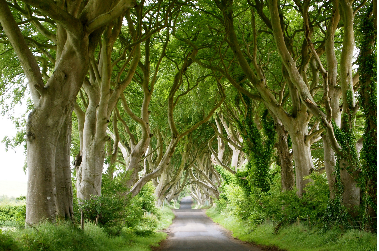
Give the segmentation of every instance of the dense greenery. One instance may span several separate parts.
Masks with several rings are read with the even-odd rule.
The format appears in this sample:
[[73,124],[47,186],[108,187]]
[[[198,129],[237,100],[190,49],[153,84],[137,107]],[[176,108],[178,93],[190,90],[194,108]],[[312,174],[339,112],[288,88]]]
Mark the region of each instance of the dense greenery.
[[[91,231],[118,238],[152,235],[162,219],[157,206],[172,203],[185,191],[201,206],[214,201],[216,213],[236,218],[254,229],[268,222],[278,235],[294,224],[310,226],[309,231],[328,233],[338,227],[343,235],[360,230],[377,232],[377,61],[375,1],[263,0],[206,0],[202,1],[166,0],[88,0],[56,1],[0,0],[0,103],[3,114],[9,115],[16,104],[22,102],[27,105],[28,118],[13,118],[19,131],[14,138],[5,137],[6,148],[26,144],[29,179],[26,205],[0,207],[0,222],[2,226],[21,228],[25,224],[41,230],[25,229],[18,239],[9,232],[2,235],[9,245],[36,240],[36,248],[47,243],[41,233],[52,226],[44,222],[57,223],[57,232],[74,231],[82,239]],[[70,228],[62,219],[74,224]]]
[[376,235],[360,230],[364,226],[364,222],[356,222],[342,205],[335,200],[329,202],[329,192],[326,179],[324,174],[313,173],[310,177],[313,181],[307,185],[306,192],[303,197],[299,198],[294,191],[282,192],[280,188],[280,174],[277,166],[270,171],[271,183],[270,190],[265,192],[258,188],[249,191],[245,189],[244,183],[240,181],[241,177],[232,175],[221,168],[217,168],[224,180],[220,197],[213,208],[209,209],[207,213],[211,218],[233,232],[234,236],[242,240],[268,246],[273,245],[286,250],[376,250]]
[[[116,179],[108,180],[105,177],[103,185],[105,193],[102,196],[94,198],[80,205],[76,203],[74,208],[75,212],[74,222],[69,223],[64,221],[53,224],[46,222],[32,228],[25,228],[25,205],[13,205],[5,204],[0,206],[0,250],[97,250],[150,250],[151,245],[156,245],[167,236],[165,233],[156,231],[167,228],[171,223],[174,216],[170,208],[166,207],[159,208],[155,207],[155,199],[153,194],[154,190],[152,184],[148,183],[137,196],[127,200],[120,194],[124,189]],[[85,223],[83,232],[80,226],[80,209],[84,212]]]
[[270,172],[271,179],[270,190],[264,191],[258,188],[246,189],[243,182],[240,181],[241,177],[237,175],[233,177],[230,173],[222,172],[229,176],[223,186],[220,200],[216,202],[216,208],[219,213],[228,213],[252,225],[256,225],[270,219],[278,229],[283,225],[293,223],[299,220],[304,221],[312,225],[318,225],[322,227],[330,221],[333,221],[327,213],[328,205],[328,188],[325,176],[322,174],[313,173],[310,177],[313,181],[307,186],[305,195],[300,198],[296,195],[296,191],[281,192],[279,167],[275,166]]
[[15,227],[23,227],[25,224],[25,216],[26,212],[25,197],[19,197],[21,198],[17,198],[15,201],[7,200],[3,199],[0,204],[0,226]]
[[[144,250],[149,251],[151,246],[156,246],[162,240],[166,238],[166,234],[162,232],[155,232],[148,235],[141,235],[126,228],[122,229],[118,236],[109,236],[103,229],[96,225],[89,222],[85,224],[85,231],[80,230],[79,228],[67,223],[54,224],[48,223],[44,223],[35,228],[31,228],[15,231],[8,231],[0,230],[0,250],[24,251],[29,250],[31,251],[36,250],[86,250],[130,250],[140,251]],[[162,215],[162,219],[167,224],[159,227],[165,228],[170,225],[173,217],[171,210],[160,210]]]
[[258,226],[249,224],[227,213],[220,213],[215,207],[207,211],[207,215],[211,217],[216,222],[233,232],[233,236],[241,240],[254,243],[265,246],[275,246],[282,250],[295,251],[320,251],[324,250],[333,251],[346,250],[369,251],[373,251],[377,250],[377,239],[375,234],[353,229],[345,231],[338,228],[333,228],[328,230],[324,230],[320,228],[308,225],[306,222],[299,222],[292,225],[285,226],[278,231],[273,223],[269,221],[265,222]]

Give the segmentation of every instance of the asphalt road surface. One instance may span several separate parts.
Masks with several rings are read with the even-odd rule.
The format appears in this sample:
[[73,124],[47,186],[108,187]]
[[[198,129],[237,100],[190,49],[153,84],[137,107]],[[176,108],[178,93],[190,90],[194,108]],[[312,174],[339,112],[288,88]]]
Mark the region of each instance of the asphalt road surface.
[[229,232],[219,225],[215,223],[207,216],[203,210],[191,209],[192,200],[191,197],[186,197],[181,200],[180,209],[174,210],[175,218],[172,225],[167,230],[168,234],[168,238],[161,243],[160,247],[153,250],[160,251],[184,251],[188,250],[205,251],[263,251],[259,247],[251,246],[253,245],[234,239]]

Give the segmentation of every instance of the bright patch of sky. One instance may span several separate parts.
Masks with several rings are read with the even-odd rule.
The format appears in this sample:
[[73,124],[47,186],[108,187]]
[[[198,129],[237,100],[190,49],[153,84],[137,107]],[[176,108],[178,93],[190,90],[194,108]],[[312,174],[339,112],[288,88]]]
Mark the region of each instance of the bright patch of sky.
[[[10,148],[6,152],[6,147],[4,143],[0,143],[0,158],[1,162],[0,167],[0,196],[5,195],[12,197],[17,197],[22,195],[26,195],[26,186],[27,176],[23,169],[26,158],[23,146],[18,146],[14,148]],[[6,116],[0,116],[0,140],[1,142],[6,135],[11,138],[16,135],[17,131],[13,122]],[[27,107],[17,106],[14,111],[13,117],[20,117],[25,111]]]

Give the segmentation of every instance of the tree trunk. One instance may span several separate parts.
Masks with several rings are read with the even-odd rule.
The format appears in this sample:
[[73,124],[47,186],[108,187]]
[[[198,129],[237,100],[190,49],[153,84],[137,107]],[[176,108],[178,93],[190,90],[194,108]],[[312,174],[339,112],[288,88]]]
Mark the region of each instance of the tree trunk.
[[[340,176],[343,187],[342,201],[343,205],[347,207],[351,212],[354,215],[357,211],[360,204],[360,189],[354,177],[358,177],[358,174],[354,173],[352,176],[344,167],[343,169],[344,164],[340,163],[341,167]],[[346,161],[342,161],[340,162],[344,162]]]
[[[217,156],[219,161],[222,163],[223,163],[224,154],[225,150],[225,144],[223,139],[219,136],[217,136],[218,148]],[[221,134],[223,133],[222,128],[222,127],[219,122],[217,118],[215,120],[215,124],[216,122],[218,132]]]
[[[355,47],[354,24],[354,13],[353,4],[351,1],[343,0],[340,3],[342,18],[344,25],[343,27],[344,33],[343,45],[341,54],[340,67],[340,81],[343,103],[343,110],[341,128],[344,132],[351,134],[350,136],[353,137],[353,129],[355,125],[355,112],[356,104],[354,95],[353,72],[353,56]],[[348,151],[346,157],[340,161],[340,172],[343,188],[342,203],[348,208],[355,211],[355,207],[360,204],[360,189],[357,185],[358,175],[358,166],[356,166],[354,162],[358,162],[358,156],[353,156],[353,152]]]
[[56,200],[56,208],[57,218],[60,219],[71,220],[73,215],[73,201],[72,182],[71,178],[70,157],[71,136],[72,122],[72,112],[68,114],[68,115],[62,127],[59,137],[57,146],[55,162],[55,166]]
[[308,176],[313,168],[313,164],[310,147],[310,142],[306,138],[306,134],[307,126],[302,125],[298,125],[298,130],[296,130],[296,125],[293,125],[293,129],[289,131],[292,142],[293,153],[293,157],[295,164],[296,184],[297,194],[300,198],[304,192],[304,189],[307,183],[309,183],[309,179],[304,179],[305,176]]
[[280,160],[281,170],[281,177],[282,191],[287,191],[292,190],[295,184],[294,173],[292,159],[292,155],[289,150],[288,143],[288,132],[287,132],[282,124],[276,123],[276,130],[278,137],[278,143],[277,148],[278,152],[278,156]]
[[29,114],[27,130],[27,144],[28,186],[27,201],[26,224],[32,225],[40,222],[45,219],[54,220],[56,211],[55,199],[55,169],[57,145],[61,128],[65,120],[73,110],[74,102],[87,70],[87,64],[83,55],[78,55],[76,48],[79,46],[72,46],[70,42],[66,42],[65,48],[52,76],[49,80],[42,95],[38,106]]
[[[127,179],[125,183],[127,188],[131,188],[139,179],[138,173],[143,170],[142,162],[141,160],[143,156],[144,153],[140,150],[144,150],[145,149],[133,149],[132,153],[130,156],[130,161],[127,169],[126,176]],[[137,144],[136,148],[139,146]]]
[[51,34],[51,40],[56,40],[55,68],[51,71],[52,75],[45,85],[38,63],[27,44],[5,1],[1,0],[0,5],[0,21],[18,57],[28,79],[30,90],[35,107],[28,117],[27,138],[28,192],[27,196],[26,225],[36,224],[46,219],[54,221],[56,211],[55,172],[56,155],[59,136],[64,121],[72,111],[78,92],[82,85],[88,69],[89,55],[95,48],[103,27],[125,12],[126,10],[135,6],[135,1],[120,1],[116,3],[109,1],[101,5],[95,5],[91,2],[71,1],[61,5],[51,1],[42,4],[37,1],[26,1],[32,6],[55,21],[58,27],[56,35]]
[[[103,167],[105,155],[106,124],[104,120],[96,117],[96,107],[90,104],[87,110],[83,134],[82,161],[77,174],[77,197],[82,200],[88,200],[92,195],[101,196],[101,184]],[[103,125],[99,125],[99,123],[103,123]]]
[[55,189],[55,160],[56,146],[58,139],[59,133],[55,125],[60,124],[60,114],[56,114],[53,118],[51,111],[45,107],[45,109],[35,109],[29,116],[27,134],[27,152],[28,180],[26,206],[26,225],[33,225],[45,220],[54,221],[56,210],[55,200],[56,202],[54,187]]
[[231,168],[235,167],[234,168],[234,170],[237,171],[238,167],[239,158],[240,152],[241,151],[233,146],[234,145],[229,144],[229,146],[232,150],[233,154],[232,155],[231,164]]
[[161,207],[163,202],[165,199],[165,194],[163,191],[164,186],[167,184],[169,176],[168,175],[168,168],[165,169],[160,176],[159,183],[155,190],[155,195],[157,199],[156,205],[159,207]]
[[330,199],[332,200],[335,198],[336,186],[335,188],[336,180],[335,171],[336,161],[336,157],[333,149],[332,149],[329,137],[325,135],[321,138],[323,139],[324,155],[324,164],[327,177],[330,195]]
[[155,179],[160,176],[165,169],[169,167],[172,156],[175,150],[177,144],[179,140],[178,141],[178,138],[174,139],[170,139],[172,140],[167,148],[165,153],[158,165],[151,173],[147,174],[143,177],[136,183],[134,185],[128,193],[132,197],[136,196],[140,191],[145,184],[151,180]]

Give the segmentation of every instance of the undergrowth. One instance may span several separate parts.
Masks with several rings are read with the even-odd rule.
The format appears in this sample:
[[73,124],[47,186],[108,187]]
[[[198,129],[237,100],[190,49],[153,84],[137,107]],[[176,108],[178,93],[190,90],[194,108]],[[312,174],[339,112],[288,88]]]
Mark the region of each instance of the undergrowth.
[[232,232],[233,236],[243,241],[252,242],[260,245],[273,246],[290,251],[338,251],[342,250],[367,251],[372,251],[377,250],[377,239],[376,234],[369,233],[364,231],[353,229],[343,230],[339,228],[334,228],[327,230],[318,227],[310,226],[299,222],[281,227],[276,233],[274,223],[267,221],[258,225],[247,224],[236,217],[226,212],[221,212],[214,207],[207,211],[207,215],[213,219],[213,220]]
[[[135,251],[151,250],[151,246],[157,246],[160,241],[166,238],[166,233],[154,231],[148,232],[124,227],[118,236],[111,236],[102,228],[90,222],[87,222],[83,231],[76,226],[68,223],[53,224],[49,223],[44,223],[34,228],[0,230],[0,251],[6,250],[19,251],[39,250],[50,251],[56,250],[65,251],[83,251],[87,250],[96,251],[109,250],[120,251],[124,250]],[[156,225],[155,230],[167,228],[171,223],[174,216],[171,209],[165,207],[157,210],[160,216],[160,222]]]

